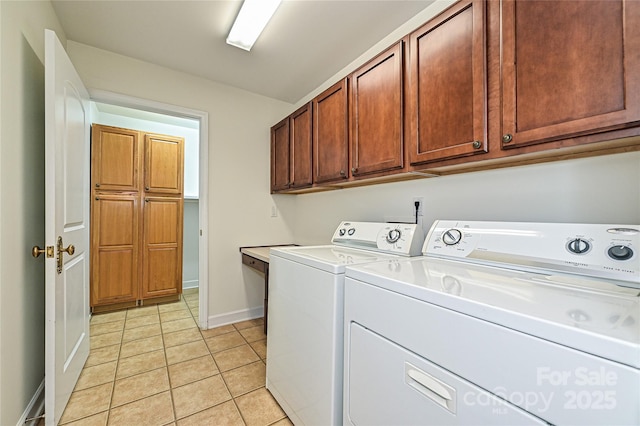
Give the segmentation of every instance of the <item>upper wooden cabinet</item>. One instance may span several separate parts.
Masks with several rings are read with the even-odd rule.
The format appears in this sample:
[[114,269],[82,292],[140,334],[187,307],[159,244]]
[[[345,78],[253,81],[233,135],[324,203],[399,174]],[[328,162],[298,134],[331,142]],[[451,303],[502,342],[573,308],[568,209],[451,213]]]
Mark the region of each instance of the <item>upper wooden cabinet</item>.
[[410,84],[408,106],[409,140],[407,144],[409,151],[409,161],[413,165],[483,153],[487,151],[487,130],[486,125],[487,103],[487,88],[485,34],[485,1],[462,1],[410,34],[410,62],[409,66]]
[[308,103],[271,128],[271,193],[282,192],[310,187],[313,183],[312,162],[312,104]]
[[291,183],[290,188],[295,189],[303,188],[311,186],[313,181],[312,166],[312,104],[308,103],[299,109],[290,116],[290,141],[291,157],[290,161],[291,167]]
[[[298,169],[289,145],[275,146],[272,128],[272,157],[281,158],[282,168],[272,158],[272,184],[274,173],[286,184],[278,187],[292,193],[360,185],[372,183],[596,155],[640,150],[640,0],[460,0],[315,98],[312,102],[313,180],[299,180],[306,190],[292,192],[289,177],[298,185],[298,178],[288,174]],[[300,119],[303,128],[307,124],[305,108]]]
[[160,194],[182,194],[183,188],[184,142],[183,138],[152,134],[145,134],[145,162],[144,166],[145,186],[145,191]]
[[271,191],[272,193],[289,189],[290,183],[290,118],[287,117],[271,128]]
[[348,164],[349,139],[348,134],[348,108],[347,79],[343,79],[329,88],[312,100],[313,118],[313,143],[314,183],[323,183],[334,182],[349,179]]
[[355,71],[350,78],[349,128],[351,132],[351,148],[350,152],[351,174],[355,177],[402,168],[404,164],[403,137],[403,102],[404,42],[401,41],[385,51]]
[[94,189],[112,191],[138,191],[140,186],[139,173],[141,166],[139,151],[140,147],[139,132],[131,130],[93,124],[92,129],[92,167],[91,171]]
[[501,4],[502,52],[502,117],[500,134],[503,148],[519,147],[638,125],[640,118],[640,2],[634,0],[570,1],[523,1],[503,0]]

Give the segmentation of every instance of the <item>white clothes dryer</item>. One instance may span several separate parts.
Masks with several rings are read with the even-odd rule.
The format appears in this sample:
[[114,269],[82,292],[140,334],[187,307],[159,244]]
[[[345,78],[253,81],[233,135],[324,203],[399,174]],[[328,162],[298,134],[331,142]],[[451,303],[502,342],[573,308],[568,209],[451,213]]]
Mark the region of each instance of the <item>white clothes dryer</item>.
[[640,425],[640,246],[640,225],[603,225],[436,221],[426,238],[423,251],[426,256],[411,260],[389,260],[346,268],[345,291],[344,424],[355,425],[419,424],[426,425],[517,425],[521,424]]
[[343,345],[343,308],[344,274],[346,266],[420,255],[423,238],[422,230],[414,224],[400,224],[357,222],[342,222],[334,233],[331,245],[277,248],[270,251],[269,305],[268,316],[266,386],[295,425],[339,425],[342,421]]

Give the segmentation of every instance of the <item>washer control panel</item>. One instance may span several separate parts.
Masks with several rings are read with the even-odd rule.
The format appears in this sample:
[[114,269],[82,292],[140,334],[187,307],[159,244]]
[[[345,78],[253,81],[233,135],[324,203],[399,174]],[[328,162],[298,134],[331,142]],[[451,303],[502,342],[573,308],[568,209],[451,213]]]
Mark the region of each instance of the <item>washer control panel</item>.
[[417,256],[421,255],[421,247],[423,243],[423,234],[420,228],[416,224],[363,222],[358,222],[342,221],[334,233],[332,240],[333,244],[389,253],[406,256]]
[[571,224],[509,222],[482,222],[441,220],[435,222],[428,233],[422,252],[428,256],[465,260],[482,264],[496,264],[517,269],[556,271],[623,281],[622,285],[640,288],[640,225]]

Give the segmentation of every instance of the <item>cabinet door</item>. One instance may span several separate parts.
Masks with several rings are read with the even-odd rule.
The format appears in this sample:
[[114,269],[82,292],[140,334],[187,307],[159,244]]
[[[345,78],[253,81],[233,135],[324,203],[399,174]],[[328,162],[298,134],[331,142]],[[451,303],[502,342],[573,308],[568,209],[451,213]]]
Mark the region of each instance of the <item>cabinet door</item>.
[[168,194],[182,194],[183,190],[184,146],[184,140],[183,138],[151,134],[145,134],[145,190],[147,193]]
[[311,116],[312,106],[310,103],[298,109],[290,117],[291,167],[291,188],[300,188],[312,186],[312,114]]
[[94,124],[92,128],[92,161],[92,187],[96,190],[106,191],[110,190],[119,191],[139,191],[139,172],[141,165],[139,152],[140,148],[140,136],[137,131]]
[[182,293],[182,258],[183,198],[146,196],[144,200],[144,235],[142,260],[143,276],[141,299],[153,297],[176,295]]
[[91,248],[91,306],[136,301],[138,297],[139,281],[139,269],[138,264],[139,248],[139,198],[137,194],[95,194],[92,201]]
[[356,177],[372,173],[402,168],[403,163],[403,42],[399,42],[354,72],[350,78],[349,126],[351,133],[351,174]]
[[412,165],[479,154],[487,151],[486,129],[487,106],[486,52],[485,45],[485,3],[481,1],[462,1],[414,32],[410,36],[410,71],[409,120],[410,138],[408,142],[409,160]]
[[290,155],[289,116],[271,128],[271,191],[272,193],[288,189],[290,185]]
[[313,137],[314,151],[313,155],[314,167],[314,183],[321,183],[338,181],[348,179],[348,134],[347,81],[345,78],[323,92],[313,100]]
[[503,0],[502,5],[502,44],[503,48],[502,71],[502,148],[516,147],[561,139],[629,126],[640,120],[640,2],[616,0],[560,1],[519,1]]

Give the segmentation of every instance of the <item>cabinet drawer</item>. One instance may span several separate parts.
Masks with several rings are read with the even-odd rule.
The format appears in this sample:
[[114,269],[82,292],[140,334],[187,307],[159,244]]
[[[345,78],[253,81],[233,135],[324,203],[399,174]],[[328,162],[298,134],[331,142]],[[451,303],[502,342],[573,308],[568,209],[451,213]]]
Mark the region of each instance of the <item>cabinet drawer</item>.
[[265,272],[266,270],[266,263],[260,260],[254,258],[245,254],[242,254],[242,263],[248,266],[261,272]]

